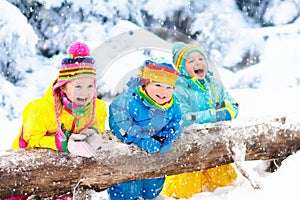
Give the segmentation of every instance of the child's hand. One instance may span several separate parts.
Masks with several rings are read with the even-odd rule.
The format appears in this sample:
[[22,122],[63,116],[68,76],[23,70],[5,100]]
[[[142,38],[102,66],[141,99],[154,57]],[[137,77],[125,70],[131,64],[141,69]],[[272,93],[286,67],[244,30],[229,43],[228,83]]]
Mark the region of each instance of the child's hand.
[[226,100],[224,101],[220,104],[219,109],[216,110],[216,115],[217,121],[223,121],[232,120],[235,116],[235,112],[230,102]]
[[146,151],[150,153],[155,153],[159,151],[160,149],[161,143],[158,141],[152,138],[142,138],[136,143],[137,145],[137,146]]
[[163,154],[168,152],[171,148],[173,144],[173,141],[170,141],[166,140],[161,146],[160,150],[159,151],[160,153],[164,153]]
[[86,129],[84,129],[77,134],[72,134],[69,138],[67,146],[69,152],[75,155],[77,155],[85,157],[90,157],[94,156],[97,150],[101,144],[102,139],[100,135],[98,135],[96,131],[94,129],[88,128]]
[[153,135],[152,138],[158,141],[162,144],[163,144],[166,138],[166,136],[163,136]]
[[69,138],[67,147],[68,147],[69,152],[72,154],[81,156],[86,157],[91,157],[95,154],[95,150],[93,148],[87,141],[88,136],[83,134],[72,134]]
[[174,135],[174,131],[171,129],[167,131],[161,131],[155,135],[151,137],[154,139],[160,142],[161,144],[159,152],[162,153],[167,153],[170,149],[172,146],[175,139]]
[[161,145],[159,152],[162,153],[167,153],[171,148],[173,144],[175,139],[172,133],[166,133],[166,137],[164,141]]
[[87,137],[86,142],[92,147],[95,152],[96,152],[99,147],[101,146],[102,142],[102,137],[98,134],[94,133],[96,134],[93,134]]
[[98,133],[95,129],[91,128],[84,128],[86,129],[82,129],[79,133],[79,134],[84,135],[90,136],[94,134],[98,134]]

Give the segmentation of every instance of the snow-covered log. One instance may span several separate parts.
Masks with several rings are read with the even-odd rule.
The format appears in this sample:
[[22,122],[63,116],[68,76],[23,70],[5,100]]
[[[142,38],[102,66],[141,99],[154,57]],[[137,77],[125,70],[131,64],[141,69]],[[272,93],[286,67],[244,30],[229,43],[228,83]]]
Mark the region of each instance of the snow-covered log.
[[129,145],[119,142],[108,130],[103,139],[103,143],[96,156],[92,158],[84,158],[46,149],[9,150],[0,153],[0,199],[17,195],[28,194],[35,194],[41,197],[53,197],[81,187],[89,187],[98,190],[102,190],[114,184],[125,181],[145,178],[158,177],[192,171],[205,169],[234,162],[234,159],[245,160],[265,160],[279,158],[284,158],[300,149],[300,123],[296,122],[290,122],[285,118],[275,118],[277,119],[263,121],[256,123],[252,121],[246,122],[237,121],[217,124],[196,126],[192,126],[185,130],[183,134],[174,144],[171,150],[166,154],[154,153],[156,154],[150,154],[140,150],[133,144]]

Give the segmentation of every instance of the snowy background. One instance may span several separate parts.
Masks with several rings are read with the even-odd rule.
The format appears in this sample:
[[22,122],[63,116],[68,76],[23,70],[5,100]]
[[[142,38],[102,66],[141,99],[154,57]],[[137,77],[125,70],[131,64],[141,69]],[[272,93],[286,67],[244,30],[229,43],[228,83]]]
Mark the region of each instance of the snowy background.
[[[276,116],[299,116],[300,112],[300,0],[266,0],[262,1],[254,0],[247,1],[239,0],[217,0],[205,1],[167,0],[163,1],[153,0],[130,1],[106,0],[93,1],[77,0],[63,1],[35,0],[37,1],[0,0],[1,13],[0,20],[0,123],[1,130],[0,151],[9,149],[20,128],[22,108],[31,100],[40,97],[57,75],[61,60],[65,55],[67,46],[75,40],[82,40],[88,43],[92,50],[96,50],[102,43],[118,38],[120,34],[129,32],[137,29],[148,30],[170,44],[176,41],[194,42],[200,45],[207,51],[223,82],[230,92],[240,104],[240,112],[237,120],[272,118]],[[299,180],[300,154],[298,153],[287,158],[276,173],[268,173],[264,172],[267,163],[262,161],[249,161],[244,163],[249,172],[261,185],[261,190],[254,190],[246,179],[240,175],[236,184],[232,187],[220,188],[211,193],[202,193],[194,195],[191,199],[219,200],[262,199],[299,199],[298,185],[292,180]],[[111,87],[121,84],[125,74],[135,69],[145,57],[158,55],[171,56],[168,44],[164,43],[167,48],[158,50],[154,48],[126,52],[120,55],[110,57],[103,52],[112,62],[97,62],[99,71],[103,72],[98,81],[99,97],[103,98],[109,105],[109,100],[117,93],[122,91]],[[107,198],[106,193],[102,192],[93,194],[94,199]],[[113,49],[117,49],[121,47],[126,50],[129,44],[125,40]]]

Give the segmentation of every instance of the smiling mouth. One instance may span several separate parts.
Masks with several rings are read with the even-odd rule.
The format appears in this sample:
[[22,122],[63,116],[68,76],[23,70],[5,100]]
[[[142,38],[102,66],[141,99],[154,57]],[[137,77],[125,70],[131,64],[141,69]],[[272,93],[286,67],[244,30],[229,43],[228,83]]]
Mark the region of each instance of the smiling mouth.
[[158,97],[160,99],[165,99],[167,97],[165,96],[156,95],[156,97]]
[[84,103],[87,102],[88,98],[77,98],[77,101],[80,102]]
[[197,74],[200,73],[202,73],[204,72],[204,69],[197,69],[193,71]]

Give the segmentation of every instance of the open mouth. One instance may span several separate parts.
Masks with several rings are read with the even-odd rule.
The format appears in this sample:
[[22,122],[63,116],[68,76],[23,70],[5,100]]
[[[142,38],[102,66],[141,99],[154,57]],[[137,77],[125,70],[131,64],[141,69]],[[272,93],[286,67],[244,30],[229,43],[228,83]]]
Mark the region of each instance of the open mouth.
[[88,98],[77,98],[77,101],[82,103],[86,103],[88,100]]
[[200,73],[202,73],[204,72],[204,69],[197,69],[193,71],[197,74]]

